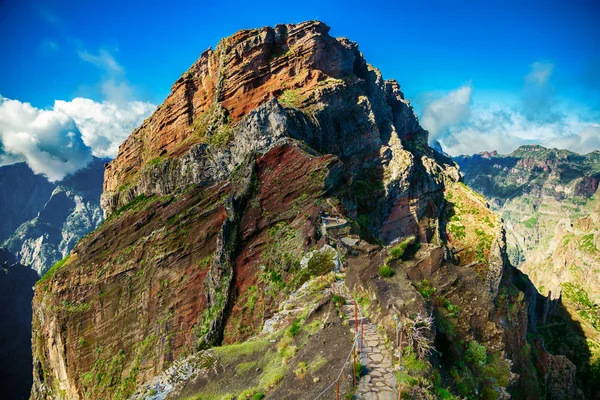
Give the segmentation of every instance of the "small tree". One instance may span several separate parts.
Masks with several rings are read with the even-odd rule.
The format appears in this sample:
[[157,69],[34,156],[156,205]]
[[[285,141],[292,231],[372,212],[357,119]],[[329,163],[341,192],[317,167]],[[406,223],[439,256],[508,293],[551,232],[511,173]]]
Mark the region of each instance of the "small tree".
[[431,341],[428,337],[428,334],[431,330],[433,324],[433,320],[431,316],[427,316],[419,313],[412,319],[406,319],[405,324],[406,334],[408,345],[412,347],[419,358],[426,358],[431,350],[432,346]]

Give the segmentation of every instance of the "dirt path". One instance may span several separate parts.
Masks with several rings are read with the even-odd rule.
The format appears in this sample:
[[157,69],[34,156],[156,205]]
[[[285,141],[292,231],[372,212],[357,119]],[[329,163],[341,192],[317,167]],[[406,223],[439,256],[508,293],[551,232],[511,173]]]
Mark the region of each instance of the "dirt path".
[[[392,368],[392,357],[385,345],[384,336],[377,331],[377,325],[373,323],[368,319],[359,314],[358,324],[360,333],[361,325],[364,330],[364,341],[360,359],[365,371],[359,381],[357,395],[357,399],[374,400],[397,400],[396,380],[394,372]],[[347,302],[343,307],[343,311],[349,320],[352,334],[355,334],[355,314],[354,300],[345,290],[343,281],[334,283],[334,289],[337,293],[341,292]]]

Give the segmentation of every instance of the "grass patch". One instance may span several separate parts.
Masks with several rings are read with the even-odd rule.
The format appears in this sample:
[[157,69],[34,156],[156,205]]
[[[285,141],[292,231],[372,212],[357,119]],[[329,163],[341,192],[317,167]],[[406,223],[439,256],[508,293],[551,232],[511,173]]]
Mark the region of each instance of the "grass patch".
[[231,138],[231,127],[229,124],[225,124],[220,126],[210,137],[209,140],[209,144],[214,147],[219,149],[223,148],[230,142]]
[[279,97],[278,100],[282,105],[289,107],[298,108],[301,103],[297,90],[286,89]]
[[523,222],[522,222],[525,227],[529,229],[532,229],[536,227],[538,223],[538,219],[534,216],[531,217]]
[[309,372],[314,373],[316,372],[327,363],[327,361],[322,355],[318,354],[309,362],[308,367]]
[[301,322],[301,320],[300,319],[296,319],[291,325],[286,332],[289,336],[294,337],[300,332]]
[[61,267],[67,263],[70,257],[70,254],[69,254],[61,260],[56,263],[38,280],[37,284],[39,284],[48,280],[52,278],[52,277]]
[[591,233],[583,236],[580,243],[580,250],[592,254],[598,253],[599,251],[597,247],[595,246],[594,241],[594,235],[595,234]]
[[388,278],[394,275],[394,272],[386,263],[379,268],[379,272],[380,276],[385,277],[383,278]]
[[299,362],[297,367],[294,372],[297,379],[304,379],[308,371],[308,367],[306,363],[307,362]]
[[389,253],[391,259],[401,259],[405,260],[410,258],[420,248],[420,244],[416,240],[416,236],[410,236],[391,249]]
[[158,198],[157,196],[146,196],[145,194],[141,194],[126,204],[121,207],[116,211],[109,216],[108,220],[113,219],[128,211],[132,210],[133,212],[141,211],[145,206]]
[[252,340],[246,342],[217,347],[215,349],[215,354],[220,357],[222,364],[230,364],[242,357],[266,353],[270,344],[267,339],[262,339],[260,340]]
[[257,365],[257,361],[252,361],[248,362],[245,362],[241,363],[236,366],[236,374],[240,375],[244,375],[250,372],[251,370],[256,369]]

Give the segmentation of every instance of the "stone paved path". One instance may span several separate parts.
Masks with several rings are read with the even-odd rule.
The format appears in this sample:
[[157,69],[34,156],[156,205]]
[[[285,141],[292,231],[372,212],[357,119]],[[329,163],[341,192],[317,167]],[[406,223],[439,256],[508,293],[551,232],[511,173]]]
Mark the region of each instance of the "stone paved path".
[[[359,315],[359,333],[360,331],[361,323],[364,323],[364,342],[361,357],[361,361],[366,371],[360,379],[357,392],[357,399],[374,400],[397,400],[396,378],[392,366],[392,357],[385,345],[384,337],[377,330],[377,325],[371,322],[370,320]],[[354,333],[354,301],[342,288],[342,292],[346,300],[346,305],[343,306],[343,311],[348,318],[353,335]],[[343,287],[343,282],[336,282],[338,293],[342,285]]]

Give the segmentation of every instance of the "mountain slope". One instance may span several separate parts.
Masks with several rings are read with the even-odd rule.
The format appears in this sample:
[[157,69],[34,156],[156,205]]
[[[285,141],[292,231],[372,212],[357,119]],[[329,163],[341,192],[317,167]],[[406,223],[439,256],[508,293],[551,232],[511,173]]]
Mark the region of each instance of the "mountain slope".
[[[34,399],[67,398],[248,398],[264,395],[271,398],[311,398],[333,386],[335,377],[353,373],[343,362],[353,340],[341,295],[354,296],[388,344],[395,335],[395,317],[400,319],[409,344],[401,348],[380,348],[389,358],[406,360],[406,369],[384,379],[417,397],[446,396],[505,398],[510,392],[521,398],[542,398],[547,391],[568,396],[577,394],[576,369],[569,360],[547,354],[541,338],[534,349],[526,333],[546,317],[536,311],[551,306],[507,261],[503,226],[481,197],[461,183],[459,172],[452,160],[428,147],[426,135],[395,80],[384,80],[378,70],[367,64],[355,43],[331,37],[326,24],[311,22],[240,31],[206,52],[174,85],[166,101],[120,146],[119,155],[106,168],[102,205],[108,219],[95,231],[81,240],[67,257],[50,269],[37,284],[33,305]],[[355,390],[350,379],[341,383],[341,393],[351,396]]]

